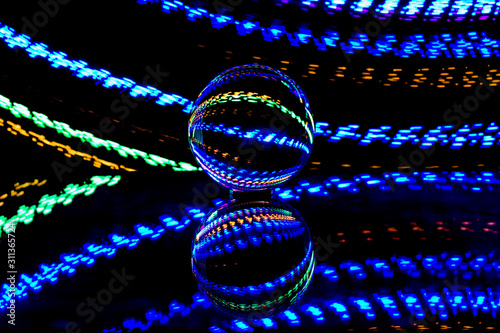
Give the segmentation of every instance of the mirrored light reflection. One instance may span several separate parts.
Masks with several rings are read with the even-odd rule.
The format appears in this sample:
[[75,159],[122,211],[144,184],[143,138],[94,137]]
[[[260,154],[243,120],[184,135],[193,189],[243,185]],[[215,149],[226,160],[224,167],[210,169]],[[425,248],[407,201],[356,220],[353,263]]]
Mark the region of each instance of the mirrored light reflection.
[[307,98],[301,89],[292,79],[281,72],[267,66],[255,65],[246,65],[233,68],[221,73],[210,82],[200,94],[194,105],[189,122],[189,140],[192,151],[200,166],[218,183],[232,190],[243,191],[262,190],[284,182],[298,173],[309,157],[313,144],[315,127]]
[[195,234],[192,247],[192,270],[201,290],[217,310],[228,316],[253,320],[271,316],[288,309],[300,300],[310,285],[315,266],[315,261],[311,238],[306,223],[297,211],[279,200],[238,202],[230,200],[210,212]]

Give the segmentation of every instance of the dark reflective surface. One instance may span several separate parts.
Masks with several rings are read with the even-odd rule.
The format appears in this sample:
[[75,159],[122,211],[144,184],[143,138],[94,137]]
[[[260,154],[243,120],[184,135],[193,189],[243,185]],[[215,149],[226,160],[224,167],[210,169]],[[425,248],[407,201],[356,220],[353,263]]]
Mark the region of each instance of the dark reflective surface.
[[239,201],[229,200],[210,212],[204,222],[196,232],[192,248],[192,268],[200,288],[219,311],[227,315],[250,319],[274,315],[296,304],[302,297],[310,285],[315,265],[314,252],[308,228],[304,220],[297,211],[288,205],[277,200],[263,201]]
[[224,71],[212,80],[199,95],[189,121],[189,140],[192,151],[200,165],[215,181],[228,188],[241,191],[251,191],[265,189],[283,183],[298,173],[307,161],[312,149],[314,133],[314,125],[307,98],[300,87],[289,77],[283,73],[268,66],[256,65],[244,65]]

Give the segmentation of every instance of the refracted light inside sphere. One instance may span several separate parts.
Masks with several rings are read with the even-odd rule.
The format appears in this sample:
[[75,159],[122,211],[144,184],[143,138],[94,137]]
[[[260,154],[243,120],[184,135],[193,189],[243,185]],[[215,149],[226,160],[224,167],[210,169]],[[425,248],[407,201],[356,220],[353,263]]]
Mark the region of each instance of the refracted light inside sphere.
[[206,219],[198,229],[193,240],[191,257],[193,273],[197,280],[201,291],[205,293],[216,309],[229,316],[250,319],[255,319],[271,316],[285,310],[298,302],[307,290],[310,285],[315,265],[314,251],[307,225],[299,213],[286,204],[276,200],[238,202],[230,200],[208,214]]
[[264,190],[284,182],[297,174],[307,161],[313,145],[315,127],[307,98],[300,87],[289,77],[283,73],[268,66],[256,65],[243,65],[228,70],[215,77],[203,90],[196,101],[189,122],[188,135],[191,149],[197,161],[210,177],[227,188],[238,191],[247,191]]

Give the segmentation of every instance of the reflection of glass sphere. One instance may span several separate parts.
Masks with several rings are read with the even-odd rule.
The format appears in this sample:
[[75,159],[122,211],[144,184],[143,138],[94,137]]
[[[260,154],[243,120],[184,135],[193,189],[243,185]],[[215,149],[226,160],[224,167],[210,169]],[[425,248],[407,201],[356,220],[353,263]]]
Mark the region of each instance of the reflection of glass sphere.
[[192,247],[192,269],[201,290],[205,293],[216,309],[229,316],[251,319],[256,319],[273,315],[290,307],[300,300],[310,284],[315,265],[314,253],[307,225],[299,213],[289,206],[277,200],[265,201],[249,201],[241,203],[231,200],[208,214],[206,219],[196,232]]
[[289,77],[283,73],[270,67],[259,65],[243,65],[228,70],[215,77],[203,90],[194,104],[189,123],[189,140],[192,152],[200,165],[216,182],[230,189],[241,191],[251,191],[265,189],[284,182],[297,174],[307,161],[312,149],[315,127],[307,98],[298,85]]

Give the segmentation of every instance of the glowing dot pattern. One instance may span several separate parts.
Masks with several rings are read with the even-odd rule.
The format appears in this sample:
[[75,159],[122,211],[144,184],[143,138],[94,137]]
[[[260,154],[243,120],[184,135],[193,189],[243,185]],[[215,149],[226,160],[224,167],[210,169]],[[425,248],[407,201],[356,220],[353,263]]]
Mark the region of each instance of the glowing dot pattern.
[[[23,189],[30,187],[39,186],[37,187],[42,186],[47,183],[47,180],[40,181],[36,178],[32,183],[28,182],[21,184],[18,183],[14,184],[14,189],[0,196],[0,200],[3,200],[9,197],[19,197],[23,195],[25,193]],[[4,201],[0,201],[0,207],[4,206]],[[0,226],[0,230],[1,232],[1,228]]]
[[132,97],[142,96],[148,98],[153,98],[156,104],[163,106],[177,104],[185,106],[183,112],[188,112],[189,104],[189,100],[176,94],[165,93],[152,86],[141,86],[131,79],[114,77],[110,72],[104,69],[95,69],[88,66],[88,63],[82,60],[71,60],[66,53],[59,51],[50,51],[47,44],[41,43],[32,43],[30,37],[24,34],[19,34],[11,27],[0,23],[0,39],[4,41],[9,48],[18,48],[28,53],[29,57],[34,58],[40,58],[49,62],[52,67],[65,69],[71,71],[77,77],[83,79],[90,79],[106,88],[115,88],[126,92]]
[[500,131],[499,126],[494,122],[488,123],[481,123],[465,124],[459,127],[450,124],[446,125],[442,125],[426,130],[421,126],[411,126],[407,128],[395,130],[390,126],[381,126],[377,128],[368,128],[364,134],[359,132],[360,125],[356,124],[350,124],[346,126],[339,126],[334,130],[330,129],[329,123],[323,122],[316,122],[316,137],[326,137],[328,142],[334,143],[351,140],[363,146],[379,142],[386,144],[391,148],[400,147],[406,144],[416,145],[420,148],[425,149],[431,148],[434,144],[454,149],[473,146],[485,149],[491,148],[500,145]]
[[32,223],[36,213],[46,215],[51,214],[53,207],[57,204],[67,205],[71,204],[75,196],[83,194],[87,196],[91,195],[95,192],[96,188],[105,184],[109,186],[113,186],[119,182],[122,176],[117,176],[113,177],[109,176],[95,176],[90,179],[90,184],[85,184],[81,185],[71,184],[67,185],[61,194],[45,195],[40,198],[38,205],[26,206],[24,205],[19,208],[17,214],[10,218],[4,216],[0,216],[0,236],[2,230],[6,233],[10,233],[15,231],[18,224],[22,223],[26,225]]
[[134,169],[125,167],[125,166],[110,162],[99,158],[94,155],[87,154],[71,148],[70,146],[62,144],[58,142],[48,140],[42,135],[32,131],[27,131],[22,128],[19,124],[14,123],[10,121],[5,121],[0,118],[0,127],[5,127],[8,132],[13,135],[21,135],[30,138],[33,142],[42,147],[45,145],[57,148],[58,151],[62,152],[66,156],[70,158],[74,156],[79,156],[84,160],[93,162],[93,167],[99,168],[104,165],[114,170],[122,170],[130,172],[137,171]]
[[[179,1],[165,1],[168,5],[163,5],[164,12],[169,13],[173,10],[184,10],[188,19],[192,21],[202,18],[209,18],[213,27],[219,29],[226,25],[231,24],[235,26],[238,34],[245,36],[255,32],[262,34],[263,39],[270,42],[286,37],[291,46],[297,47],[301,45],[314,44],[318,50],[326,51],[327,47],[341,47],[342,52],[348,55],[353,54],[358,54],[363,50],[374,56],[381,56],[386,53],[403,58],[408,58],[412,56],[433,59],[440,57],[452,58],[477,57],[500,57],[500,45],[498,40],[493,39],[484,32],[479,33],[474,31],[463,34],[452,35],[448,34],[444,37],[440,35],[433,35],[425,38],[420,34],[409,35],[404,38],[399,43],[395,35],[387,35],[381,34],[377,36],[373,47],[364,33],[353,33],[350,39],[337,43],[340,38],[338,32],[327,31],[325,35],[314,37],[310,29],[300,28],[298,32],[287,32],[286,27],[275,25],[268,27],[261,27],[259,21],[239,21],[230,16],[219,14],[213,14],[204,9],[191,7]],[[428,15],[441,12],[441,2],[437,2]],[[472,48],[464,47],[464,42]],[[413,13],[412,8],[409,13]]]
[[[140,158],[150,165],[155,166],[170,166],[175,171],[197,171],[199,169],[186,162],[177,162],[167,159],[135,149],[124,146],[114,141],[101,139],[88,132],[73,129],[68,124],[56,121],[50,119],[44,114],[29,110],[26,106],[17,103],[13,103],[6,97],[0,94],[0,107],[11,112],[17,118],[21,118],[30,119],[37,126],[43,128],[47,127],[55,130],[60,134],[68,138],[79,138],[82,142],[86,142],[95,148],[103,147],[109,150],[113,150],[123,157],[127,157],[131,156],[135,159]],[[88,154],[81,153],[87,156]]]
[[337,176],[332,176],[321,182],[317,182],[301,181],[296,185],[292,187],[280,187],[275,189],[275,193],[281,199],[286,201],[291,200],[300,200],[302,195],[322,196],[327,197],[333,192],[359,193],[361,189],[377,189],[381,191],[395,191],[399,189],[407,189],[415,191],[430,187],[443,191],[462,190],[474,192],[483,192],[496,193],[500,191],[500,172],[495,172],[486,171],[465,173],[460,171],[443,172],[421,171],[408,172],[405,173],[399,172],[385,172],[381,175],[371,175],[365,173],[342,179]]
[[[436,320],[447,322],[450,318],[449,312],[458,318],[465,313],[469,313],[476,317],[480,314],[489,314],[492,318],[496,318],[500,303],[500,292],[493,291],[491,287],[487,287],[483,290],[473,290],[465,286],[464,290],[454,291],[444,288],[442,293],[430,292],[423,288],[416,292],[404,292],[398,289],[394,295],[373,293],[365,297],[339,297],[335,299],[329,299],[319,303],[305,303],[295,310],[287,310],[273,318],[251,319],[235,319],[229,322],[218,319],[215,323],[211,321],[209,329],[212,332],[226,332],[223,328],[233,331],[242,332],[253,332],[253,327],[269,329],[296,327],[311,327],[311,323],[303,325],[303,321],[307,317],[313,318],[312,327],[324,327],[325,319],[339,319],[344,322],[350,322],[353,316],[364,315],[367,320],[374,321],[378,315],[383,318],[385,314],[374,311],[374,306],[378,305],[396,322],[401,319],[401,312],[409,313],[416,323],[430,315]],[[158,324],[167,326],[171,323],[175,326],[175,319],[184,317],[197,310],[204,311],[211,305],[208,299],[199,293],[195,293],[192,298],[192,304],[188,305],[172,301],[168,307],[168,311],[163,311],[152,309],[140,318],[128,318],[119,326],[105,329],[101,332],[121,332],[123,328],[130,329],[138,328],[144,331]],[[317,267],[316,273],[323,271],[328,265],[321,264]],[[462,286],[450,286],[456,288]]]
[[[427,2],[423,0],[385,0],[385,2],[376,2],[368,0],[329,0],[319,1],[295,0],[278,0],[274,1],[277,6],[282,6],[290,4],[294,4],[306,11],[315,8],[323,9],[327,14],[334,15],[340,13],[347,13],[354,17],[359,17],[362,15],[366,15],[372,11],[377,15],[385,19],[391,18],[408,21],[416,20],[431,21],[444,20],[448,21],[451,16],[457,21],[467,20],[472,21],[495,20],[500,11],[500,3],[490,0],[479,0],[474,4],[472,0],[435,0]],[[162,1],[168,9],[178,9],[174,4],[180,6],[183,4],[179,1]],[[150,1],[138,0],[137,2],[142,4],[160,2],[155,0]],[[398,12],[394,11],[398,7],[403,8]]]
[[[247,20],[241,21],[227,15],[210,13],[206,10],[201,8],[193,8],[179,1],[163,1],[162,10],[167,13],[174,11],[185,11],[188,20],[193,21],[204,18],[209,19],[213,27],[219,29],[228,25],[234,26],[239,34],[245,36],[253,33],[260,34],[265,41],[284,40],[288,41],[291,46],[296,47],[307,45],[314,45],[319,51],[325,51],[329,48],[340,48],[343,53],[347,55],[357,54],[364,52],[377,57],[387,54],[405,58],[416,57],[432,59],[445,57],[452,58],[500,57],[500,41],[493,38],[485,32],[470,31],[466,33],[450,34],[440,34],[425,36],[421,34],[408,35],[398,41],[394,34],[380,34],[372,41],[366,33],[352,33],[351,37],[343,36],[342,41],[339,33],[329,29],[321,36],[314,36],[311,30],[306,28],[301,28],[296,32],[288,32],[284,26],[274,25],[267,27],[262,27],[260,22]],[[450,0],[435,0],[426,14],[435,18],[442,13],[443,1],[447,2]],[[423,6],[423,0],[411,0],[419,3],[413,4],[407,9],[411,16],[419,6]],[[354,7],[362,12],[365,8],[366,2],[362,1]]]

